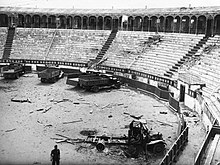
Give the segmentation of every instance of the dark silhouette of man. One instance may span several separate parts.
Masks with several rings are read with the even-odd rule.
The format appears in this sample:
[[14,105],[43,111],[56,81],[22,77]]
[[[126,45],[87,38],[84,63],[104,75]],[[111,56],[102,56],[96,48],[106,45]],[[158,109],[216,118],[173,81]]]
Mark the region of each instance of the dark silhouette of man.
[[60,157],[60,151],[57,147],[57,145],[55,145],[53,150],[51,152],[51,157],[52,165],[56,165],[54,164],[59,165]]

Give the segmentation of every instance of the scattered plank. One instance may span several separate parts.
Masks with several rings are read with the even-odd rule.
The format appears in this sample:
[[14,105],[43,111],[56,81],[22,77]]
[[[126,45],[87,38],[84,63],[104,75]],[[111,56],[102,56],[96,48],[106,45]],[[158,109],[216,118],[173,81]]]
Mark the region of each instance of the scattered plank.
[[80,122],[84,121],[81,119],[79,120],[67,122],[63,122],[63,124],[68,124],[73,123]]
[[167,123],[157,120],[160,124],[161,122],[161,125],[164,125],[168,126],[173,127],[173,125]]
[[26,102],[31,103],[31,102],[29,98],[25,99],[13,98],[10,100],[13,102],[17,102],[21,103]]
[[167,114],[167,112],[163,111],[161,111],[160,114]]
[[17,129],[15,128],[7,130],[4,132],[9,132],[14,131]]
[[128,115],[133,118],[139,120],[144,116],[142,115],[138,116],[132,115],[126,112],[123,113],[127,115]]
[[48,107],[47,109],[46,107],[42,113],[45,113],[51,109],[53,107]]
[[36,111],[43,111],[45,109],[43,108],[39,108],[41,109],[37,109]]
[[131,117],[138,120],[142,118],[144,116],[142,115],[138,116],[130,115],[130,117]]

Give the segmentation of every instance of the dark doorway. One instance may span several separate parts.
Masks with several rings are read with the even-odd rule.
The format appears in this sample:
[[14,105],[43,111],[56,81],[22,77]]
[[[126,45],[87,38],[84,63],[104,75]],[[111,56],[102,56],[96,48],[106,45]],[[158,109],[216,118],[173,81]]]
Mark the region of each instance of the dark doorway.
[[184,102],[185,98],[185,86],[181,84],[180,87],[180,96],[179,100],[180,102]]
[[206,35],[208,36],[212,35],[212,24],[213,20],[212,19],[208,19],[207,22],[207,26]]

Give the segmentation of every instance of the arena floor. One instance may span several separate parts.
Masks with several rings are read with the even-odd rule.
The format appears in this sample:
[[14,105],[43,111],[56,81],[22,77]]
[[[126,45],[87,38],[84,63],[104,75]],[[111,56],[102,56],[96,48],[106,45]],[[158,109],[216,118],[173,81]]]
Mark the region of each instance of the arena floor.
[[[54,139],[59,137],[55,134],[59,134],[74,138],[85,138],[85,136],[81,135],[79,131],[86,130],[97,130],[97,135],[120,136],[127,135],[128,128],[126,126],[134,119],[128,115],[124,114],[124,112],[137,116],[143,115],[142,119],[147,121],[149,128],[156,132],[161,132],[167,144],[166,147],[168,150],[177,137],[176,135],[178,126],[177,116],[169,110],[165,104],[151,97],[125,87],[118,90],[107,90],[96,93],[91,93],[80,89],[76,89],[66,84],[66,77],[53,84],[42,84],[35,74],[30,73],[23,76],[16,80],[5,80],[0,77],[0,138],[0,164],[50,164],[50,153],[56,143]],[[119,147],[108,147],[102,152],[98,152],[94,146],[82,143],[75,144],[63,143],[57,144],[61,152],[61,164],[129,164],[150,164],[154,165],[159,164],[163,156],[156,156],[152,154],[148,154],[148,161],[143,157],[136,159],[126,158],[122,151]],[[202,140],[197,141],[195,140],[189,143],[199,146],[196,149],[197,151]],[[202,132],[201,124],[197,125],[193,124],[193,128],[195,128]],[[12,99],[23,100],[28,100],[28,102],[13,102]],[[195,153],[195,147],[185,154]],[[205,136],[202,134],[198,139],[201,139]],[[71,121],[79,121],[72,124]],[[159,112],[167,112],[167,114],[161,113]]]

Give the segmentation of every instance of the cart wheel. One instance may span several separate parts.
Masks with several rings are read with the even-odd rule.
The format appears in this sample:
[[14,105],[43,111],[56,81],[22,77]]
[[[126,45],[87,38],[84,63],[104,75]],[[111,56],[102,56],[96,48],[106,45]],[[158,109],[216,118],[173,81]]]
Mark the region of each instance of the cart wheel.
[[99,90],[98,86],[93,86],[91,89],[92,91],[97,93]]
[[162,152],[162,150],[163,152],[165,147],[163,143],[157,143],[159,144],[155,144],[153,148],[153,153],[158,154]]

